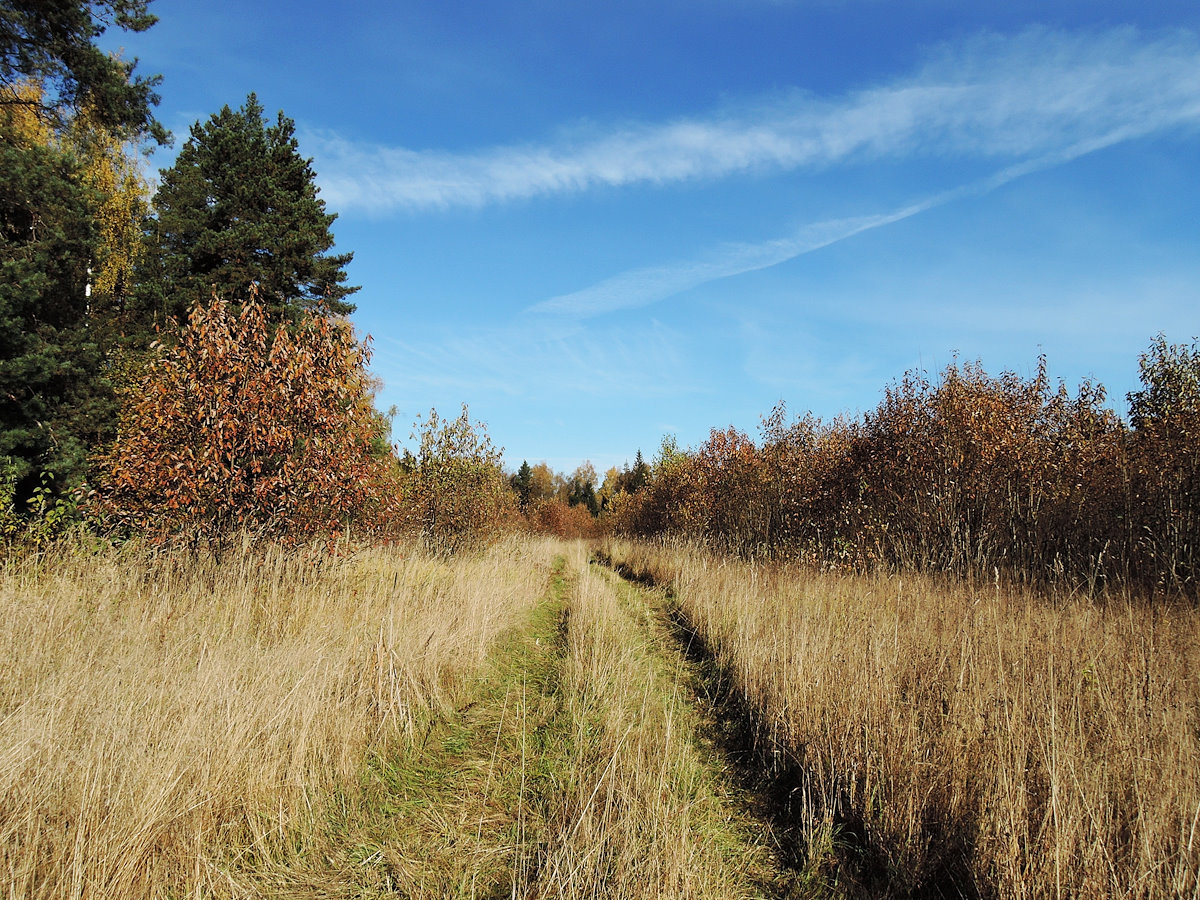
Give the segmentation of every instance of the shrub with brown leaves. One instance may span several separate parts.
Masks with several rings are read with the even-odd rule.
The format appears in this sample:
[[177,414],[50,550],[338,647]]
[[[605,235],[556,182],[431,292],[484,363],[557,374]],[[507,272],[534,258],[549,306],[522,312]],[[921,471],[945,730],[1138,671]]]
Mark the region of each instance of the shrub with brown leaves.
[[294,328],[269,327],[262,305],[253,299],[236,312],[219,298],[194,307],[176,342],[157,344],[157,355],[128,399],[115,445],[102,461],[102,476],[94,503],[99,513],[112,525],[162,538],[183,533],[217,536],[239,528],[296,541],[337,534],[350,525],[370,533],[387,529],[397,491],[395,459],[385,450],[385,422],[372,406],[367,347],[356,340],[347,321],[324,315],[306,314]]

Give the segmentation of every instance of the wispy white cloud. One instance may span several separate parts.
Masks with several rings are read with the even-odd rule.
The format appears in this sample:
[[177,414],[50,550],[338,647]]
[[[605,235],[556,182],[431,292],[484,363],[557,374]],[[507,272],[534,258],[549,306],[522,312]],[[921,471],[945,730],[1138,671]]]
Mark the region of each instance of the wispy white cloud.
[[[1189,337],[1196,329],[1194,305],[1197,284],[1200,279],[1200,262],[1178,267],[1086,274],[1065,280],[1036,281],[1015,291],[1013,284],[988,278],[972,280],[969,287],[942,279],[942,290],[921,290],[921,302],[897,302],[895,296],[886,303],[867,302],[845,314],[850,321],[891,332],[905,327],[940,340],[954,335],[977,340],[1006,338],[1027,346],[1038,341],[1087,349],[1083,353],[1121,348],[1128,363],[1156,331]],[[963,296],[971,296],[971,303],[962,302]]]
[[522,324],[487,324],[424,332],[408,340],[386,337],[376,343],[372,369],[387,383],[390,393],[447,397],[456,394],[537,397],[548,403],[550,397],[619,396],[631,392],[672,396],[695,390],[686,383],[679,333],[657,322],[631,335],[619,329],[605,330],[586,329],[574,323],[561,321],[533,330]]
[[1080,34],[1035,29],[1013,36],[988,35],[943,48],[912,76],[829,100],[802,93],[701,117],[620,126],[605,133],[589,127],[550,141],[460,153],[358,144],[323,131],[304,134],[304,148],[317,156],[322,196],[336,209],[376,212],[472,207],[612,186],[718,178],[745,172],[828,167],[855,161],[922,155],[1004,159],[1041,155],[1118,132],[1130,137],[1200,122],[1200,43],[1193,33],[1183,31],[1150,37],[1130,28]]
[[584,318],[624,309],[648,305],[708,282],[770,267],[871,229],[906,218],[930,207],[928,202],[884,214],[833,220],[807,225],[791,236],[756,244],[729,244],[718,248],[702,258],[631,270],[579,291],[549,299],[531,306],[527,312],[559,314],[577,318]]
[[1129,138],[1128,129],[1118,128],[1110,132],[1033,159],[1009,166],[983,179],[927,197],[917,202],[887,212],[807,224],[788,236],[755,244],[726,244],[698,258],[627,271],[575,292],[548,299],[529,307],[528,312],[560,315],[573,318],[587,318],[619,310],[649,305],[709,282],[771,267],[874,229],[894,223],[965,197],[984,194],[1025,175],[1063,163]]

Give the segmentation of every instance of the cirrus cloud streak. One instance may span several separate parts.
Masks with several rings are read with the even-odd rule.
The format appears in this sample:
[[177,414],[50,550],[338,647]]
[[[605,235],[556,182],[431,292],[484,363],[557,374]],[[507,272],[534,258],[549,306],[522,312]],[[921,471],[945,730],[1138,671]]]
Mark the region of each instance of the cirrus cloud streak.
[[1037,28],[1012,36],[986,35],[942,48],[911,76],[828,100],[797,91],[788,96],[661,123],[625,124],[605,131],[583,126],[547,142],[486,148],[464,153],[358,144],[328,132],[307,132],[303,142],[317,157],[322,196],[333,209],[377,214],[468,208],[638,184],[659,185],[758,172],[821,168],[887,158],[935,157],[1010,160],[1046,154],[1115,133],[1135,137],[1200,122],[1200,41],[1186,30],[1148,37],[1132,28],[1072,34]]
[[630,270],[583,289],[533,304],[525,312],[583,319],[621,310],[649,305],[709,282],[771,267],[880,227],[892,224],[963,198],[983,195],[1023,176],[1055,166],[1127,139],[1132,136],[1129,128],[1118,128],[1111,132],[1005,168],[983,179],[927,197],[917,202],[883,213],[822,221],[805,225],[790,235],[756,244],[736,243],[716,248],[699,258]]

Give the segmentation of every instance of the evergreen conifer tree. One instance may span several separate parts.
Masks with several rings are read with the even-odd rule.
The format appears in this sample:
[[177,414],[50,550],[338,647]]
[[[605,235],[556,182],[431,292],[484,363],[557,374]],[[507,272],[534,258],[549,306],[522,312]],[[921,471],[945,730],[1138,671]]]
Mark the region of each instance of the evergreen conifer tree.
[[134,65],[101,52],[92,42],[110,23],[131,31],[143,31],[156,21],[147,11],[148,0],[0,0],[0,466],[17,479],[14,500],[20,509],[43,477],[50,474],[57,489],[67,488],[86,471],[88,452],[113,433],[116,403],[104,372],[105,354],[88,297],[89,273],[99,249],[95,216],[103,198],[88,184],[78,146],[68,133],[84,112],[94,133],[118,141],[167,140],[167,133],[152,115],[157,78],[134,77]]
[[113,398],[100,382],[102,355],[89,330],[86,313],[87,265],[95,243],[89,194],[81,185],[75,160],[55,147],[19,134],[10,121],[0,123],[0,165],[3,199],[0,209],[0,456],[16,477],[18,506],[29,496],[43,473],[52,473],[63,486],[84,471],[88,447],[110,430],[116,413]]
[[527,461],[523,460],[522,464],[517,473],[511,478],[510,483],[517,495],[520,511],[525,512],[529,505],[532,487],[532,470]]
[[645,462],[640,447],[637,452],[634,465],[628,480],[627,491],[632,494],[639,492],[648,482],[650,475],[650,468]]
[[173,166],[162,171],[162,182],[153,202],[158,215],[149,228],[146,258],[150,270],[143,277],[145,314],[183,321],[191,304],[214,293],[233,303],[245,298],[254,283],[272,321],[295,321],[302,311],[322,305],[333,314],[345,315],[355,308],[343,299],[358,289],[344,284],[352,253],[328,254],[335,242],[329,228],[337,216],[327,213],[316,189],[311,161],[299,155],[294,123],[280,112],[274,124],[268,124],[255,94],[250,94],[241,109],[225,107],[206,122],[194,124]]
[[[149,135],[160,143],[167,143],[170,135],[154,117],[151,109],[160,100],[154,90],[161,76],[134,76],[136,61],[126,61],[106,53],[92,42],[112,24],[126,31],[143,32],[158,20],[148,12],[149,0],[0,0],[0,106],[18,106],[33,111],[48,124],[61,128],[71,114],[87,106],[100,129],[131,139]],[[31,95],[18,89],[23,82],[35,83],[41,90]]]

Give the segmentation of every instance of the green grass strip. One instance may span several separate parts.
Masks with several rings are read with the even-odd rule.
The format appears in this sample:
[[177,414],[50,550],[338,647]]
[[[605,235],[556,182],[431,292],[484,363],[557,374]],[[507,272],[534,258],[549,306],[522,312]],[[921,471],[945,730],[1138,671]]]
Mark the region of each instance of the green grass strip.
[[570,583],[565,558],[555,560],[546,595],[525,619],[501,634],[490,649],[484,670],[469,698],[451,715],[435,718],[410,748],[371,758],[363,776],[360,794],[331,814],[332,845],[340,848],[322,863],[320,896],[369,898],[385,896],[415,898],[508,898],[533,879],[546,840],[547,798],[555,796],[571,739],[559,693]]

